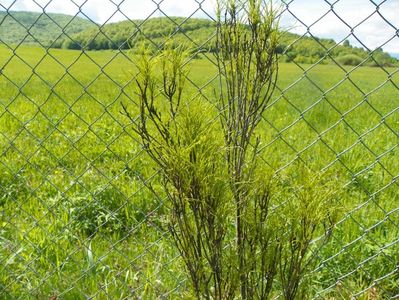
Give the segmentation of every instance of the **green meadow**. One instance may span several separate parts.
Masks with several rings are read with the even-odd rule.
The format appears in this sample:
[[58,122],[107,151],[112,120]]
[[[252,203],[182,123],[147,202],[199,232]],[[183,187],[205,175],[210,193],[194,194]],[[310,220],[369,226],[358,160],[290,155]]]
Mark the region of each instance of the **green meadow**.
[[[147,187],[159,190],[157,171],[144,153],[127,117],[121,113],[123,103],[134,113],[136,108],[135,81],[139,57],[127,51],[77,51],[20,46],[15,51],[1,45],[0,53],[0,299],[191,299],[184,268],[167,230],[168,201],[154,197]],[[399,73],[397,68],[354,67],[331,65],[301,65],[280,62],[277,89],[257,133],[262,142],[260,151],[268,170],[282,180],[295,173],[297,160],[310,164],[315,171],[327,170],[335,175],[340,196],[338,222],[327,244],[319,251],[314,251],[315,263],[306,281],[310,298],[331,299],[388,299],[397,297],[399,292],[399,199],[398,186],[399,164]],[[219,84],[218,74],[212,54],[204,54],[189,61],[190,70],[186,100],[214,103]]]

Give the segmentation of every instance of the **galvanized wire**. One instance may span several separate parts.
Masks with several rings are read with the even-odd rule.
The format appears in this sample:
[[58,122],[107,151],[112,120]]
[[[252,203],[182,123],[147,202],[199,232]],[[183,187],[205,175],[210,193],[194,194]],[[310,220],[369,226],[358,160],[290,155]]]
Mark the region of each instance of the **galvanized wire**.
[[[153,5],[153,11],[139,21],[131,19],[123,6],[135,0],[107,0],[114,6],[103,24],[98,24],[85,9],[85,5],[97,0],[68,1],[76,7],[76,12],[67,24],[59,24],[47,10],[53,1],[24,1],[34,6],[41,13],[31,25],[25,25],[12,12],[18,8],[19,1],[0,1],[0,10],[6,13],[0,21],[0,29],[10,19],[23,29],[26,34],[17,44],[10,44],[0,34],[0,45],[11,54],[0,64],[0,84],[8,84],[17,92],[8,99],[0,99],[0,146],[2,158],[13,153],[19,157],[20,166],[12,166],[4,159],[0,160],[1,176],[8,179],[0,182],[0,208],[3,198],[13,203],[13,212],[0,212],[0,244],[4,250],[0,255],[0,273],[8,274],[6,282],[0,281],[0,298],[10,299],[41,298],[43,286],[55,292],[45,296],[65,298],[75,291],[81,296],[89,298],[139,298],[150,288],[159,297],[177,297],[186,287],[184,271],[176,272],[174,265],[179,259],[176,253],[156,264],[160,251],[157,244],[168,245],[170,238],[162,223],[153,218],[165,208],[165,199],[159,197],[148,211],[135,203],[135,199],[156,187],[158,172],[155,168],[143,176],[140,169],[131,170],[130,164],[145,163],[146,157],[139,141],[129,129],[131,125],[117,111],[121,101],[133,106],[138,103],[131,87],[135,82],[137,71],[132,72],[129,79],[122,83],[106,70],[122,57],[131,69],[137,68],[137,64],[125,47],[128,41],[109,54],[108,62],[99,63],[92,52],[84,48],[75,52],[75,57],[67,65],[50,49],[54,44],[45,44],[37,38],[32,30],[42,17],[47,17],[59,30],[59,37],[74,42],[75,37],[66,29],[74,20],[83,17],[96,27],[92,39],[102,35],[108,42],[114,43],[104,28],[119,14],[128,22],[132,29],[129,40],[139,35],[158,51],[177,34],[183,36],[190,47],[195,50],[187,63],[199,56],[212,67],[201,85],[188,74],[190,89],[195,90],[189,101],[201,97],[213,103],[207,90],[217,85],[219,76],[213,55],[204,50],[216,35],[215,31],[201,44],[193,40],[183,29],[186,23],[198,14],[215,22],[214,12],[209,9],[210,0],[193,0],[190,13],[177,21],[165,8],[169,0],[143,0]],[[396,33],[377,46],[384,47],[399,39],[399,26],[380,12],[390,1],[363,0],[363,4],[373,4],[374,10],[355,25],[350,25],[335,8],[345,0],[319,1],[329,8],[311,23],[298,17],[295,4],[312,5],[311,1],[281,0],[281,19],[287,18],[305,30],[284,49],[284,54],[305,38],[312,38],[323,50],[323,57],[311,64],[291,63],[300,75],[287,85],[277,85],[276,93],[265,114],[262,124],[272,132],[271,138],[262,145],[259,153],[267,153],[280,144],[287,157],[278,166],[265,155],[263,161],[280,177],[298,160],[306,161],[305,155],[316,146],[322,146],[334,158],[324,162],[319,171],[342,167],[348,179],[340,188],[349,191],[355,184],[359,190],[351,208],[344,212],[337,222],[330,241],[336,246],[328,253],[313,252],[318,261],[311,274],[324,282],[312,287],[312,298],[331,299],[332,295],[348,298],[383,296],[392,299],[399,299],[399,239],[385,231],[395,231],[399,234],[399,207],[397,192],[389,206],[379,200],[379,196],[392,189],[398,189],[399,170],[392,170],[391,165],[399,146],[399,132],[387,119],[392,118],[399,123],[399,67],[388,68],[375,59],[376,52],[357,34],[357,30],[375,16],[380,19]],[[69,209],[68,214],[78,214],[87,210],[108,190],[116,191],[121,199],[117,207],[101,207],[107,217],[96,224],[94,230],[85,236],[73,237],[78,245],[69,251],[63,262],[47,260],[49,270],[44,274],[35,268],[44,259],[41,253],[47,253],[52,246],[60,247],[66,233],[70,233],[76,220],[72,217],[58,228],[58,233],[51,232],[45,221],[52,217],[57,218],[60,209]],[[362,62],[372,61],[386,77],[373,88],[366,91],[355,74],[363,68],[361,64],[351,67],[343,66],[332,54],[339,44],[350,38],[369,52]],[[313,30],[331,15],[348,30],[333,47],[325,47]],[[152,18],[160,16],[172,24],[175,30],[160,43],[147,36],[142,27]],[[311,76],[327,58],[342,75],[340,80],[326,88]],[[124,211],[134,209],[138,216],[135,224],[125,225],[118,238],[102,233],[112,219],[118,219]],[[348,117],[364,105],[381,120],[360,132]],[[325,105],[340,117],[321,130],[307,117],[319,105]],[[334,93],[347,83],[362,100],[343,112],[336,103]],[[112,279],[99,282],[97,290],[90,292],[80,285],[93,270],[102,269],[113,275]],[[336,147],[328,136],[342,125],[357,139],[342,150]],[[388,86],[394,90],[393,107],[384,112],[369,100]],[[55,82],[49,82],[38,69],[47,58],[53,60],[64,72]],[[68,286],[46,286],[49,280],[61,273],[66,264],[82,269],[76,277],[62,279]],[[82,250],[89,257],[93,256],[92,241],[99,235],[108,248],[85,267],[78,258]],[[102,111],[89,122],[74,109],[86,97]],[[78,67],[81,59],[86,59],[99,71],[87,81],[81,80],[74,75],[73,68]],[[391,137],[389,148],[375,150],[364,140],[382,130]],[[118,91],[113,99],[104,100],[93,91],[104,77]],[[291,94],[306,83],[318,93],[309,96],[307,108],[301,107]],[[270,113],[281,105],[294,111],[295,119],[279,125]],[[18,51],[24,48],[27,40],[34,46],[43,49],[44,53],[34,64]],[[305,145],[290,137],[290,131],[300,127],[301,123],[315,137]],[[30,75],[20,83],[8,72],[15,60],[31,71]],[[53,98],[68,111],[56,121],[45,112],[46,106]],[[70,146],[61,156],[56,156],[48,146],[54,135],[58,135]],[[85,131],[77,138],[69,135],[61,126],[72,116]],[[372,188],[360,181],[377,167],[384,174],[383,182]],[[48,91],[48,96],[40,103],[25,90],[34,86],[33,80],[37,80]],[[78,145],[91,135],[103,150],[93,157]],[[80,93],[70,101],[57,88],[66,80],[71,80]],[[345,158],[360,146],[367,161],[355,169]],[[23,112],[14,111],[13,106],[22,98],[35,108],[35,112],[27,119]],[[113,136],[106,139],[96,127],[104,117],[112,121]],[[31,127],[42,118],[52,127],[43,137],[37,136]],[[76,154],[87,164],[81,171],[65,165],[65,160]],[[130,171],[136,180],[132,187],[121,190],[118,181]],[[72,182],[61,187],[52,178],[59,167]],[[24,206],[30,201],[39,203],[44,210],[40,217],[35,216]],[[114,145],[126,138],[139,151],[115,150]],[[45,157],[59,165],[54,168],[37,165],[34,160],[44,152]],[[96,163],[102,159],[111,164],[114,160],[121,165],[112,174]],[[124,242],[143,250],[133,257],[126,257]],[[47,246],[30,239],[37,229],[45,233]],[[76,190],[90,200],[75,209],[74,194]],[[124,266],[115,266],[106,262],[108,256],[128,260]],[[85,178],[93,174],[99,177],[99,187],[89,186]],[[369,211],[382,216],[371,224],[362,218]],[[27,151],[18,147],[21,139],[34,144],[35,148]],[[108,289],[112,287],[129,290],[130,294],[115,295]],[[135,277],[136,287],[125,286],[131,272],[137,272]],[[143,238],[143,229],[147,226],[156,232],[153,237]],[[40,194],[42,188],[53,190],[52,201]],[[10,135],[7,125],[14,120],[20,128]],[[147,257],[153,258],[154,263],[144,263],[146,270],[140,269],[139,262]],[[355,253],[351,250],[357,247],[371,247],[369,252]],[[174,279],[169,284],[157,282],[163,275]],[[25,267],[17,270],[12,267],[13,261],[21,261]],[[37,252],[28,256],[22,253],[26,246]],[[344,260],[352,264],[350,269],[336,265]],[[357,229],[358,234],[352,238],[351,232],[340,232],[349,228]],[[35,175],[42,181],[35,186],[29,182]],[[14,284],[22,288],[21,280],[27,280],[24,290],[14,290]],[[364,286],[356,285],[359,276],[363,277]],[[378,274],[369,272],[369,268],[380,268]],[[23,199],[18,195],[19,189],[25,189]],[[19,236],[8,236],[5,232],[16,232]],[[384,240],[374,233],[378,231],[384,235]],[[14,189],[10,183],[22,184]],[[29,279],[24,278],[24,273],[34,277]],[[381,261],[390,265],[381,267]]]

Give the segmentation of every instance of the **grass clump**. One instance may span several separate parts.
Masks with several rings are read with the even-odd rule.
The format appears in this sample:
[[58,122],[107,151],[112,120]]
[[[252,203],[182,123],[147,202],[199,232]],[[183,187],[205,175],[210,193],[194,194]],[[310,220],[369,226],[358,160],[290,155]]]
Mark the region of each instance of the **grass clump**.
[[67,210],[74,233],[75,234],[83,233],[88,236],[93,236],[100,231],[103,233],[112,234],[122,234],[128,231],[130,226],[134,221],[133,214],[130,207],[126,204],[125,198],[121,192],[112,188],[105,188],[92,194],[86,193],[88,194],[77,195],[73,197],[67,198],[58,197],[58,203],[55,205],[61,205],[63,209]]

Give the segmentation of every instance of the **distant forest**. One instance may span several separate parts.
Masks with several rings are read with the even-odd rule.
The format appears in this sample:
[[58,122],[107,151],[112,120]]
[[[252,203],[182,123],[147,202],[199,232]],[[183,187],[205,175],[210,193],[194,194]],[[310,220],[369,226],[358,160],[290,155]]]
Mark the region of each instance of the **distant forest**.
[[[215,34],[216,26],[215,22],[204,19],[188,19],[177,17],[152,18],[147,20],[131,20],[108,24],[101,26],[89,20],[60,14],[43,14],[28,12],[0,12],[0,43],[11,44],[37,44],[52,48],[96,50],[119,49],[125,50],[129,49],[136,52],[144,48],[150,51],[155,51],[163,47],[166,41],[173,45],[186,44],[194,53],[205,52],[212,52],[216,51]],[[318,62],[326,64],[336,61],[344,65],[391,66],[399,66],[399,60],[380,49],[376,49],[371,53],[361,48],[352,46],[347,40],[338,45],[334,40],[307,36],[300,36],[286,31],[282,37],[278,51],[281,56],[281,60],[287,62],[305,63],[309,64]]]

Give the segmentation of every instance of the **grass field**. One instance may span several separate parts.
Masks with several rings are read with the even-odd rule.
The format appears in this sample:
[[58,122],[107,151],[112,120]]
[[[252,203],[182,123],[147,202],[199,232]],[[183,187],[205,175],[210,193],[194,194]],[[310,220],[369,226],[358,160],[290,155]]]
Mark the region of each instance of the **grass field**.
[[[87,52],[21,47],[14,52],[2,45],[0,54],[0,299],[49,299],[54,296],[64,299],[190,299],[183,267],[166,229],[167,203],[155,198],[143,186],[143,179],[153,182],[156,189],[156,172],[143,152],[129,125],[128,119],[121,112],[121,101],[134,110],[135,102],[133,77],[136,73],[135,56],[115,51]],[[281,177],[296,173],[294,160],[304,160],[316,170],[326,168],[334,173],[339,180],[340,200],[340,220],[329,242],[317,255],[316,270],[309,275],[309,297],[317,296],[326,299],[347,299],[355,295],[362,299],[389,299],[399,295],[399,196],[398,189],[399,161],[399,70],[362,67],[353,69],[330,65],[309,66],[281,63],[277,91],[257,133],[262,139],[262,155],[267,165]],[[214,101],[214,90],[218,85],[216,66],[203,58],[191,61],[188,101],[200,97],[205,101]]]

